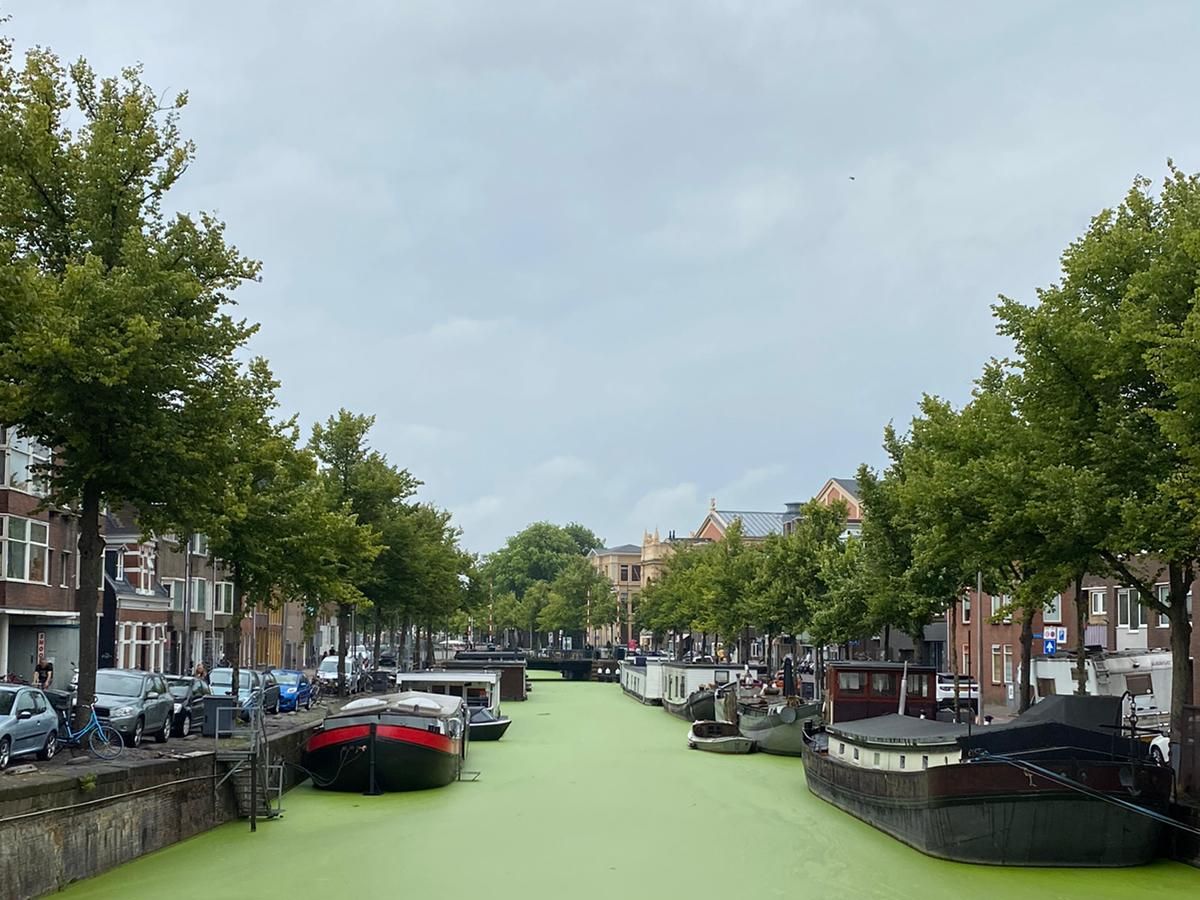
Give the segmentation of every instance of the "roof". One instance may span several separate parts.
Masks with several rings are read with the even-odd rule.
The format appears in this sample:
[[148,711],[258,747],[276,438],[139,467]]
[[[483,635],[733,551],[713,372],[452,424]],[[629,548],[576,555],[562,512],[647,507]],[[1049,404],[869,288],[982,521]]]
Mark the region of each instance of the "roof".
[[623,544],[612,547],[604,548],[597,548],[589,551],[589,556],[599,556],[617,554],[621,554],[628,555],[635,554],[640,556],[642,549],[640,546],[629,544]]
[[907,672],[914,674],[935,671],[935,667],[921,664],[899,662],[879,661],[834,660],[826,662],[827,668],[841,670],[858,670],[887,671],[902,673],[907,665]]
[[882,743],[911,744],[950,744],[967,734],[967,727],[953,722],[944,722],[893,713],[888,715],[827,725],[826,729],[829,733],[852,740]]
[[830,479],[854,499],[859,501],[858,486],[857,479],[853,478],[835,478]]
[[763,538],[773,534],[782,534],[784,529],[784,522],[790,518],[786,513],[779,512],[723,510],[710,510],[710,514],[716,517],[725,530],[737,519],[741,520],[743,537],[752,538]]
[[397,684],[466,684],[481,683],[498,684],[500,679],[500,673],[493,671],[465,671],[461,670],[453,671],[437,670],[439,671],[411,672],[398,673],[397,678]]

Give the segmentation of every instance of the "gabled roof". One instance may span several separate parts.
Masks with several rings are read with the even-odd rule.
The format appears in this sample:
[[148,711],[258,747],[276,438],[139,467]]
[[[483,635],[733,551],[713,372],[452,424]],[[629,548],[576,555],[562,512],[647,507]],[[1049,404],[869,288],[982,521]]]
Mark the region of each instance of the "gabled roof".
[[599,556],[619,554],[622,555],[640,555],[642,551],[642,547],[632,544],[625,544],[612,547],[604,548],[597,548],[589,551],[588,556]]
[[858,493],[858,484],[856,478],[833,478],[832,481],[836,483],[839,487],[852,497],[856,501],[860,500]]
[[712,509],[708,514],[715,518],[723,531],[728,529],[734,521],[740,519],[743,536],[750,538],[764,538],[771,534],[782,534],[787,514],[780,512],[720,510]]

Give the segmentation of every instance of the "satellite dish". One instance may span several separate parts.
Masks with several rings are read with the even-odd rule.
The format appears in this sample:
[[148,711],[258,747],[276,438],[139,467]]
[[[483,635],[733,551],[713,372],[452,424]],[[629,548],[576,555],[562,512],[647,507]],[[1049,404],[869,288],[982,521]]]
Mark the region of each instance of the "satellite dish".
[[779,714],[780,720],[786,724],[790,724],[796,721],[797,717],[797,712],[795,708],[790,706],[785,706],[780,709]]

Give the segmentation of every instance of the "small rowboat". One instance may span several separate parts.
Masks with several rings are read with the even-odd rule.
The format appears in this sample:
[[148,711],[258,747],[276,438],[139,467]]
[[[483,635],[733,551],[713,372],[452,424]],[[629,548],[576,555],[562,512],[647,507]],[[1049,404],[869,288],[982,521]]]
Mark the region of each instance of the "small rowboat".
[[688,737],[688,748],[726,754],[743,754],[752,752],[755,745],[754,741],[741,735],[736,724],[706,720],[694,721]]

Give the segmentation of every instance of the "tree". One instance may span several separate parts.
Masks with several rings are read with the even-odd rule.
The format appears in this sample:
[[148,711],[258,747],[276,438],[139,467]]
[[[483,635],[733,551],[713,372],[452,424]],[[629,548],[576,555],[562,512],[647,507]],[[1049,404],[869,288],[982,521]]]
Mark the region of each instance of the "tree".
[[[221,483],[226,434],[224,411],[237,403],[242,384],[234,357],[255,329],[225,313],[231,289],[257,275],[260,267],[226,243],[223,224],[208,215],[165,214],[163,202],[194,158],[194,145],[179,135],[178,118],[186,93],[164,107],[134,66],[100,80],[82,59],[66,70],[54,54],[41,48],[29,52],[21,69],[14,67],[10,41],[0,38],[0,279],[6,299],[0,321],[0,419],[55,449],[54,463],[46,475],[51,505],[78,507],[80,517],[78,606],[80,618],[79,695],[87,699],[94,691],[103,546],[99,520],[104,504],[136,506],[148,528],[195,517]],[[82,122],[74,132],[66,126],[75,100]]]
[[[1039,291],[1036,306],[1002,297],[996,309],[1000,332],[1012,338],[1024,384],[1022,411],[1047,439],[1072,442],[1076,451],[1072,466],[1087,475],[1089,517],[1102,536],[1095,549],[1108,568],[1137,590],[1144,605],[1168,618],[1173,661],[1171,718],[1174,739],[1179,740],[1183,709],[1193,693],[1189,659],[1191,627],[1186,601],[1200,558],[1200,523],[1195,498],[1200,492],[1195,465],[1196,356],[1198,349],[1196,289],[1200,276],[1200,180],[1169,165],[1169,174],[1156,197],[1148,180],[1138,177],[1118,208],[1097,214],[1086,233],[1063,252],[1061,282]],[[1164,592],[1156,584],[1165,576]]]
[[604,547],[604,541],[589,529],[578,523],[572,522],[561,528],[572,540],[576,544],[578,554],[585,557],[592,549],[599,549]]
[[565,529],[547,522],[535,522],[508,539],[504,547],[489,556],[486,565],[495,589],[501,592],[512,591],[519,599],[536,582],[551,582],[557,577],[569,560],[582,554],[578,539]]
[[[828,586],[823,576],[822,568],[829,553],[842,550],[841,535],[846,527],[847,505],[840,501],[827,505],[810,500],[803,507],[790,532],[785,535],[772,535],[765,541],[765,556],[759,580],[759,600],[751,616],[757,626],[788,633],[799,634],[809,629],[818,620],[820,608],[828,601]],[[867,630],[862,623],[855,623],[855,636],[859,636]]]
[[[377,533],[387,520],[398,513],[420,484],[408,471],[392,467],[383,455],[367,446],[366,435],[374,423],[374,416],[356,415],[342,409],[324,423],[314,425],[309,445],[320,464],[329,509],[348,511],[355,516],[358,527]],[[339,625],[339,652],[338,675],[339,695],[345,691],[345,668],[347,641],[351,610],[370,605],[361,588],[371,578],[370,573],[363,573],[359,590],[346,592],[336,600]]]

